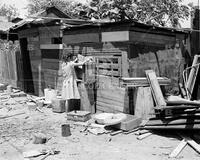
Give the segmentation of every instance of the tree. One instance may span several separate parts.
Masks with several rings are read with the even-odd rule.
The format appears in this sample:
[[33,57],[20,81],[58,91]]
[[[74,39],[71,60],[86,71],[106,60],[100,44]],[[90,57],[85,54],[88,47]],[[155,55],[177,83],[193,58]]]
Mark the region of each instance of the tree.
[[27,5],[29,15],[36,13],[47,8],[48,7],[55,6],[62,11],[70,15],[71,16],[73,16],[74,15],[73,10],[73,6],[75,6],[74,2],[72,2],[68,0],[29,0],[29,2],[28,7]]
[[180,20],[189,18],[190,12],[191,7],[181,4],[182,0],[93,0],[87,1],[89,2],[85,4],[64,0],[29,0],[28,10],[30,14],[38,12],[40,10],[53,5],[57,7],[66,13],[73,17],[80,18],[88,19],[103,20],[111,21],[136,20],[145,23],[154,24],[160,26],[167,26],[176,27],[179,23]]
[[18,8],[16,8],[13,6],[4,4],[4,6],[3,4],[0,8],[0,16],[5,16],[10,18],[11,19],[19,15],[19,13],[17,9]]
[[[186,19],[189,17],[190,13],[190,7],[182,4],[182,0],[91,0],[88,4],[83,7],[87,7],[85,14],[89,18],[94,18],[98,20],[103,19],[108,19],[114,21],[119,21],[129,19],[133,19],[137,20],[141,22],[159,25],[161,26],[165,26],[169,25],[174,27],[178,25],[179,21],[182,19]],[[74,8],[77,9],[79,8]]]

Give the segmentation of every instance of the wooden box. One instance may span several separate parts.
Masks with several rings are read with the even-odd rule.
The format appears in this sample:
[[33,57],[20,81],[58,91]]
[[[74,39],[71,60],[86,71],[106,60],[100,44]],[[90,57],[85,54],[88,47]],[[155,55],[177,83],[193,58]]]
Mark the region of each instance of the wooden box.
[[128,131],[138,127],[141,123],[142,122],[142,118],[139,118],[133,115],[131,115],[127,114],[127,118],[120,123],[119,124],[112,126],[115,128],[120,129],[126,131]]
[[84,122],[89,120],[91,117],[91,113],[87,111],[72,111],[68,113],[67,114],[67,120],[80,121]]

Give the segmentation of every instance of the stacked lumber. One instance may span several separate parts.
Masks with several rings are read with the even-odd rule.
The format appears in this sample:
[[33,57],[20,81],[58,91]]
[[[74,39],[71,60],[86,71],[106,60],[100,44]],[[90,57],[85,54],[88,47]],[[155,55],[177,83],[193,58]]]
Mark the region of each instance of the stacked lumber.
[[176,96],[169,96],[167,100],[167,102],[165,99],[160,88],[158,81],[156,78],[155,72],[151,70],[147,70],[149,71],[146,71],[147,78],[150,84],[151,89],[154,100],[156,104],[155,111],[156,117],[152,118],[150,118],[148,122],[143,126],[143,128],[148,129],[186,129],[184,130],[193,129],[200,129],[200,112],[199,114],[200,102],[198,101],[192,101]]
[[[139,136],[137,139],[141,140],[147,137],[152,134],[153,131],[158,130],[172,130],[174,134],[178,134],[181,138],[181,140],[179,144],[173,149],[169,155],[170,158],[174,158],[178,156],[187,144],[193,148],[197,153],[200,153],[200,145],[193,140],[191,135],[188,135],[186,134],[190,132],[186,132],[183,131],[193,130],[192,131],[196,130],[200,131],[200,101],[191,101],[187,89],[187,98],[185,93],[181,95],[185,98],[183,98],[176,96],[169,96],[166,101],[164,97],[159,84],[158,79],[156,76],[154,71],[150,70],[149,69],[146,73],[147,79],[150,85],[151,90],[156,106],[154,107],[155,115],[153,118],[151,118],[140,125],[142,130],[146,131],[146,130],[150,132],[148,132]],[[191,82],[186,82],[186,86],[191,86],[186,89],[190,88],[191,94],[193,89],[196,77],[196,74],[194,70],[191,70],[191,74],[193,74],[188,77]],[[193,131],[189,133],[193,135]],[[194,60],[197,61],[197,58]]]

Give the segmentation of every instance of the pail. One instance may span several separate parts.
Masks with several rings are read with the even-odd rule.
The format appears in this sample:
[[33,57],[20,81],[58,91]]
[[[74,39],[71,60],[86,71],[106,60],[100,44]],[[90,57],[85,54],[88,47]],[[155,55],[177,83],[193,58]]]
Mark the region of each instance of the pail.
[[51,100],[56,98],[57,94],[56,90],[48,88],[44,89],[44,91],[45,101],[51,103]]
[[70,125],[68,124],[65,124],[61,125],[62,132],[62,136],[65,137],[71,136]]

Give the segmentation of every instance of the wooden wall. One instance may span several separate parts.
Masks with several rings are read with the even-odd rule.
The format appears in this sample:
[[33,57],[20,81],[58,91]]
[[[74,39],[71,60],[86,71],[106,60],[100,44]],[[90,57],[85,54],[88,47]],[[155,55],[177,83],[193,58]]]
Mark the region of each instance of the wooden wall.
[[40,27],[39,30],[40,41],[41,59],[41,77],[43,81],[42,82],[41,89],[43,90],[49,86],[50,86],[55,89],[57,89],[59,93],[61,93],[62,81],[62,74],[60,68],[61,68],[61,64],[60,59],[62,52],[62,42],[62,38],[61,40],[60,44],[53,44],[53,38],[58,38],[62,37],[62,33],[59,26],[51,26],[49,27]]
[[[83,72],[82,81],[79,85],[81,96],[82,105],[81,109],[87,108],[87,110],[92,111],[95,104],[97,111],[106,112],[122,112],[129,113],[128,103],[129,101],[126,88],[121,88],[119,85],[119,79],[122,75],[127,76],[128,69],[122,66],[127,66],[127,56],[128,48],[128,44],[124,42],[115,42],[99,43],[95,42],[91,43],[74,43],[70,44],[63,41],[65,44],[63,54],[74,53],[75,55],[80,54],[86,56],[91,56],[95,58],[95,67],[90,68],[90,70],[85,69]],[[68,35],[64,35],[63,40],[69,41],[69,37],[67,38],[64,37]],[[93,75],[91,76],[91,73],[95,73],[95,80]],[[87,105],[91,105],[91,109],[88,108]],[[87,64],[84,68],[88,68]]]
[[[40,82],[41,82],[40,72],[41,64],[41,55],[40,48],[39,33],[37,28],[32,28],[28,29],[21,30],[18,32],[19,38],[20,39],[26,39],[27,41],[27,51],[25,54],[28,54],[29,58],[30,56],[30,61],[31,69],[32,79],[28,80],[33,82],[34,94],[39,95],[41,92]],[[24,75],[22,73],[21,78],[22,79],[25,81]],[[22,67],[22,72],[26,70],[25,65],[23,69]],[[22,59],[22,61],[24,60],[23,57],[23,55],[21,55]],[[23,47],[25,47],[26,48],[25,46],[20,46]],[[22,48],[20,49],[23,50]],[[27,82],[22,82],[25,83]]]
[[34,90],[34,94],[42,96],[44,95],[44,89],[49,86],[56,89],[57,89],[58,86],[59,91],[61,87],[61,82],[58,81],[62,81],[61,78],[59,71],[60,62],[59,61],[60,55],[62,51],[63,50],[59,49],[59,44],[52,44],[54,43],[53,38],[58,38],[62,36],[60,31],[60,27],[56,26],[50,26],[46,27],[32,28],[19,31],[19,38],[26,38],[28,43],[27,48],[28,48],[28,52],[30,59],[32,76],[33,80]]
[[181,82],[182,84],[182,74],[184,69],[184,65],[186,64],[180,48],[178,47],[166,49],[164,47],[163,49],[158,47],[158,48],[152,46],[153,49],[154,47],[154,52],[153,50],[149,52],[140,48],[141,46],[136,45],[135,48],[131,48],[133,54],[137,49],[137,55],[133,56],[129,59],[129,71],[130,77],[145,77],[145,70],[151,69],[155,71],[157,75],[157,76],[170,78],[172,82],[170,86],[166,87],[168,92],[177,94],[179,91],[178,83]]

